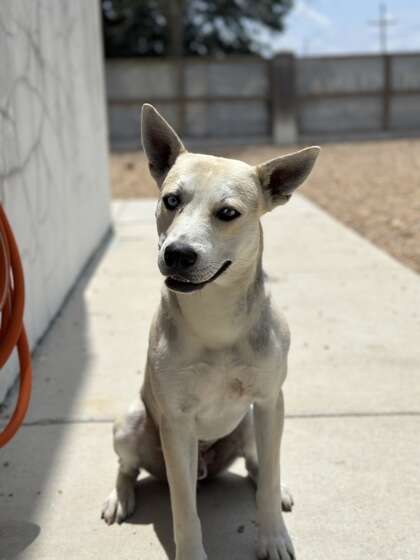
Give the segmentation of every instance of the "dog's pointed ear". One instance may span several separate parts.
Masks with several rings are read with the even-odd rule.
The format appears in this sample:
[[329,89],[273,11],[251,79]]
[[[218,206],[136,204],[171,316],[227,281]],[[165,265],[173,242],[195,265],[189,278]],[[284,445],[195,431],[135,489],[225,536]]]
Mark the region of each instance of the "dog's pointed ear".
[[267,211],[271,210],[278,205],[287,203],[293,193],[304,181],[310,173],[312,169],[320,150],[319,146],[313,146],[296,152],[275,158],[257,166],[256,169],[262,188],[266,204]]
[[180,153],[185,152],[185,148],[175,131],[153,106],[149,104],[142,105],[141,120],[141,135],[143,148],[148,159],[150,172],[160,187],[168,172],[175,162]]

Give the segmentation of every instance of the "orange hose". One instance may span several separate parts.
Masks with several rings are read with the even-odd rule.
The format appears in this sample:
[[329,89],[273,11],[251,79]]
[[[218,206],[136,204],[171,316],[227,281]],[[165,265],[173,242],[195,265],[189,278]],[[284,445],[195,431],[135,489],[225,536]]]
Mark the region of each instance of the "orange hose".
[[32,371],[31,356],[26,333],[23,323],[24,301],[24,283],[23,270],[16,242],[2,205],[0,203],[0,308],[1,316],[0,339],[0,369],[3,368],[16,346],[18,354],[20,370],[20,384],[18,400],[14,412],[5,428],[0,434],[0,448],[7,444],[15,434],[21,425],[28,409],[31,394],[32,382]]

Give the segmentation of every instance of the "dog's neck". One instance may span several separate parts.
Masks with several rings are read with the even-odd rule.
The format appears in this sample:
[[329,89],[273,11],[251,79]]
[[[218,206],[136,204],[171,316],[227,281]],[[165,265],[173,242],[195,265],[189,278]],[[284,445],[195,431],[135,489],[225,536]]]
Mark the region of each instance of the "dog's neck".
[[264,282],[264,274],[262,268],[262,232],[260,231],[259,245],[253,260],[248,264],[243,266],[237,274],[233,274],[229,283],[217,282],[209,284],[199,291],[188,294],[168,292],[167,297],[172,304],[172,308],[178,310],[180,316],[185,322],[186,326],[206,347],[213,348],[224,347],[232,345],[249,332],[255,322],[262,299],[266,297]]

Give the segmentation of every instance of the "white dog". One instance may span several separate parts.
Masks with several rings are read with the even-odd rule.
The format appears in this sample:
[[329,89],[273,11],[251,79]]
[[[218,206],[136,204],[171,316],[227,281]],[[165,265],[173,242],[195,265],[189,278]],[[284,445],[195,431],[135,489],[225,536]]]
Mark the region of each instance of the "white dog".
[[247,470],[257,486],[258,557],[273,560],[291,560],[296,556],[283,519],[282,509],[291,509],[293,499],[280,485],[280,446],[284,416],[282,386],[285,380],[290,339],[287,323],[273,309],[262,269],[263,238],[260,217],[278,205],[286,202],[311,171],[319,151],[316,146],[274,159],[255,167],[239,161],[187,152],[177,134],[151,105],[144,105],[142,112],[142,141],[151,172],[160,190],[156,213],[159,238],[159,268],[165,279],[161,301],[151,327],[145,377],[140,399],[114,427],[114,448],[120,459],[116,487],[105,503],[102,514],[107,523],[121,522],[134,511],[135,503],[135,482],[141,468],[169,482],[177,560],[206,560],[196,502],[196,479],[215,475],[227,467],[238,457],[244,457]]

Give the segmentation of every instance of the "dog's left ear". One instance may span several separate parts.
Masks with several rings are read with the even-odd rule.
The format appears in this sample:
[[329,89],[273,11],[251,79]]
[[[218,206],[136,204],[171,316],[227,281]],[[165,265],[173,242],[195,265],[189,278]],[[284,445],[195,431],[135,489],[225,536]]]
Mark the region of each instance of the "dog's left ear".
[[256,170],[261,184],[268,211],[281,204],[285,204],[290,198],[293,193],[304,181],[311,171],[318,155],[320,150],[319,146],[314,146],[270,160],[257,166]]

